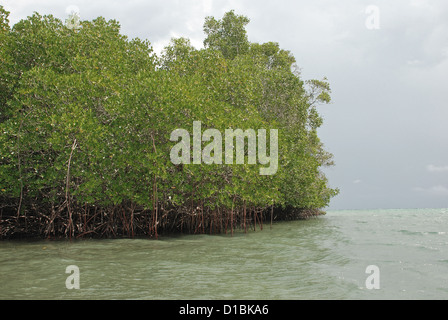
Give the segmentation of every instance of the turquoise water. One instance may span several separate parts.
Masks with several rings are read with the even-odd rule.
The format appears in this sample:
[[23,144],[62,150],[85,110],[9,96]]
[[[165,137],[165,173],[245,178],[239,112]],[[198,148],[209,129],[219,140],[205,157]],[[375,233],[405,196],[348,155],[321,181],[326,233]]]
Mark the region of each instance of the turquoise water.
[[[189,235],[163,238],[159,241],[143,239],[85,240],[72,242],[64,241],[0,241],[0,299],[448,299],[448,209],[400,209],[396,210],[332,211],[321,217],[304,221],[274,223],[272,230],[266,224],[263,231],[225,235]],[[79,289],[66,289],[66,279],[71,275],[65,272],[68,265],[76,265],[79,269]],[[369,289],[365,281],[369,276],[365,269],[370,265],[378,266],[375,280],[380,289]]]

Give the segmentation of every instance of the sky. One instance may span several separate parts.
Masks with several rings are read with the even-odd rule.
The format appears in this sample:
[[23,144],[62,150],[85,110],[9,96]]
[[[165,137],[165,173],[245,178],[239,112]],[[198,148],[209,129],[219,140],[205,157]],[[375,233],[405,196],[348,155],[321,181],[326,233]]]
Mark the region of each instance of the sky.
[[234,9],[235,13],[249,17],[251,21],[246,28],[250,42],[278,42],[281,48],[290,51],[295,57],[304,80],[328,78],[332,91],[332,103],[317,108],[324,119],[324,124],[318,131],[326,150],[334,155],[335,166],[324,170],[330,186],[340,188],[340,194],[333,198],[327,210],[395,208],[448,208],[448,0],[371,0],[367,1],[355,0],[272,1],[262,0],[166,0],[162,1],[72,0],[0,0],[1,4],[10,12],[11,26],[36,11],[41,14],[51,14],[64,20],[70,11],[77,10],[82,20],[90,20],[99,16],[120,21],[122,33],[131,38],[149,39],[156,53],[160,53],[173,37],[187,37],[196,48],[203,48],[204,34],[202,28],[206,15],[221,19],[225,12]]

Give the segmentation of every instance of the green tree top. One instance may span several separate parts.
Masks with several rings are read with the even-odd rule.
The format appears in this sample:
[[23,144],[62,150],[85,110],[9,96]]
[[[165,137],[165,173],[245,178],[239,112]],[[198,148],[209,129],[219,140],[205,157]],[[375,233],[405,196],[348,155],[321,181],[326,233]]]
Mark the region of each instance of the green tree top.
[[227,12],[221,20],[216,20],[213,16],[206,17],[203,29],[207,37],[204,41],[204,47],[215,49],[221,51],[226,59],[233,59],[238,55],[247,53],[250,45],[248,39],[245,27],[250,21],[250,19],[244,16],[235,14],[233,10]]
[[11,12],[6,11],[2,5],[0,5],[0,33],[2,33],[6,31],[9,31],[10,27],[9,26],[9,18],[8,20],[9,14]]

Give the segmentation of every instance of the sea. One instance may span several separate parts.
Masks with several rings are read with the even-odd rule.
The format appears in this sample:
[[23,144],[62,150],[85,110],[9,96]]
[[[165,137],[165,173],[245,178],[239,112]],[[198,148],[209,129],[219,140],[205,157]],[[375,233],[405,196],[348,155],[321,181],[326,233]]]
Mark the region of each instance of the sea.
[[166,235],[157,239],[121,239],[49,240],[30,241],[20,240],[0,240],[0,300],[62,300],[85,299],[118,300],[308,300],[407,300],[448,300],[448,209],[382,209],[378,210],[330,210],[325,215],[307,220],[284,222],[264,223],[263,230],[237,231],[233,234],[209,235]]

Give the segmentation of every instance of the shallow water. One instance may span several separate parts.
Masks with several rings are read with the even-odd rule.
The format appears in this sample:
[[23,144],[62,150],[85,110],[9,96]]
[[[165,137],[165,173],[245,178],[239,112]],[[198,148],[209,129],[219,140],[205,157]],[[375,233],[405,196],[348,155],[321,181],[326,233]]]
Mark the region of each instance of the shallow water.
[[[0,241],[0,299],[448,299],[448,209],[397,209],[396,210],[332,211],[321,217],[304,221],[274,223],[272,231],[267,224],[262,231],[226,235],[189,235],[163,238],[159,240],[131,239],[64,241]],[[65,272],[68,265],[76,265],[79,269],[79,289],[66,289],[66,280],[69,274]],[[380,289],[368,289],[366,268],[370,265],[378,266],[379,276],[375,279]]]

